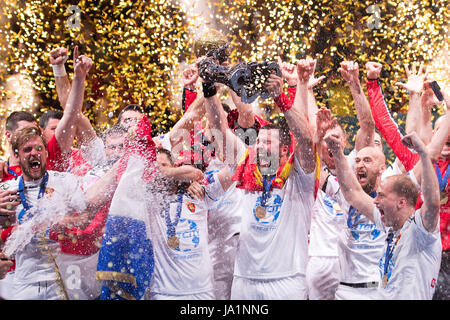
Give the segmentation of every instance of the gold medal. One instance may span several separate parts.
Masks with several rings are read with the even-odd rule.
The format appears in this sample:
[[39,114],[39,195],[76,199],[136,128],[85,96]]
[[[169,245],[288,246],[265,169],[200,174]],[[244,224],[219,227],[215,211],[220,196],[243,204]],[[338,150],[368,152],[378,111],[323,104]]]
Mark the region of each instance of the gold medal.
[[383,288],[386,288],[388,280],[387,278],[387,274],[385,274],[382,279],[382,284]]
[[172,236],[168,238],[167,243],[170,248],[175,249],[179,247],[179,243],[180,243],[179,239],[176,236]]
[[6,208],[7,210],[11,210],[12,209],[12,205],[11,204],[7,204]]
[[440,205],[443,205],[447,203],[448,201],[448,193],[444,191],[442,192],[440,192]]
[[264,207],[262,206],[258,206],[257,208],[256,206],[255,213],[257,218],[259,219],[263,219],[266,215],[266,211]]

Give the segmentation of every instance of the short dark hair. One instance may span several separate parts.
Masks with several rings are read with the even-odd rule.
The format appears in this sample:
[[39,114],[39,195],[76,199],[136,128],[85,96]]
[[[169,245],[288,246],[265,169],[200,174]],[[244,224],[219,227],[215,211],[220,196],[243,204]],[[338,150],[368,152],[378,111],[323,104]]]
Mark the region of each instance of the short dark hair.
[[135,111],[141,113],[141,114],[144,113],[142,107],[136,104],[129,104],[131,105],[127,105],[119,114],[117,121],[117,123],[120,123],[124,112],[129,111]]
[[23,121],[32,122],[36,122],[36,118],[30,113],[25,111],[14,111],[7,117],[5,126],[7,131],[9,131],[14,132],[18,127],[18,122]]
[[291,139],[290,132],[288,128],[277,124],[270,123],[261,127],[259,131],[264,130],[273,130],[271,129],[279,130],[279,136],[280,146],[286,145],[286,146],[290,147],[291,143]]
[[39,123],[40,128],[45,129],[47,126],[50,119],[57,119],[61,120],[63,116],[63,112],[62,112],[58,110],[46,110],[48,111],[44,112],[40,118]]
[[419,194],[417,186],[414,183],[407,175],[403,174],[400,174],[387,177],[386,180],[388,179],[392,181],[391,186],[391,191],[398,195],[398,196],[405,197],[409,205],[415,207],[418,200]]
[[156,151],[157,154],[166,154],[172,166],[173,164],[174,166],[174,162],[172,158],[172,154],[171,151],[168,150],[164,148],[157,148]]
[[11,144],[13,152],[18,155],[18,150],[19,150],[21,146],[28,142],[32,137],[37,136],[41,138],[45,147],[46,151],[47,149],[47,143],[45,137],[44,137],[40,128],[32,126],[33,127],[26,127],[16,131],[12,136],[11,140]]

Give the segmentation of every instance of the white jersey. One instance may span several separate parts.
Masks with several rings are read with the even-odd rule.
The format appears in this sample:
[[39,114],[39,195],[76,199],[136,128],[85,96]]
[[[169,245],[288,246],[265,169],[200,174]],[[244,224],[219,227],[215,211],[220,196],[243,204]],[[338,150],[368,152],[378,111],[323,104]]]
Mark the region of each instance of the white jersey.
[[[15,277],[15,282],[22,284],[29,284],[41,281],[56,280],[56,274],[53,266],[49,261],[49,257],[47,250],[43,249],[43,241],[40,236],[36,236],[21,250],[16,252],[15,257],[16,262]],[[47,171],[49,175],[45,197],[40,201],[50,198],[62,201],[69,212],[81,212],[85,209],[87,204],[85,195],[81,189],[77,178],[72,174],[53,171]],[[28,182],[24,181],[24,191],[27,202],[31,206],[36,206],[41,180]],[[55,257],[60,245],[56,242],[51,240],[46,235],[45,240]],[[8,189],[18,189],[19,179],[6,181],[2,183],[2,187]],[[18,221],[23,207],[22,203],[16,207],[16,220]],[[20,226],[19,229],[15,232],[19,232]]]
[[308,251],[309,256],[318,256],[337,257],[338,255],[337,243],[340,235],[344,227],[345,220],[344,217],[344,212],[339,204],[338,198],[340,195],[339,185],[336,177],[331,174],[327,177],[326,192],[318,190],[317,196],[312,211],[310,234],[310,239]]
[[[222,196],[217,198],[212,206],[210,207],[209,212],[208,224],[210,248],[213,253],[217,245],[230,239],[234,235],[240,232],[240,225],[241,219],[238,208],[241,204],[238,200],[237,195],[237,191],[235,187],[236,183],[235,181]],[[214,158],[209,165],[204,175],[208,175],[215,174],[227,166],[219,160]]]
[[234,272],[235,276],[251,279],[274,279],[299,275],[305,275],[308,255],[308,234],[311,212],[314,200],[315,173],[305,174],[297,160],[295,159],[289,176],[282,189],[275,188],[271,191],[266,203],[266,216],[260,220],[255,213],[255,208],[260,206],[262,191],[250,191],[237,188],[240,202],[239,211],[242,218],[240,237],[236,257]]
[[350,205],[344,200],[340,200],[340,206],[344,209],[345,226],[338,242],[338,248],[341,273],[341,282],[350,283],[365,283],[379,280],[378,267],[378,262],[383,250],[386,237],[385,233],[380,230],[375,224],[357,210],[350,210]]
[[[438,222],[436,228],[433,232],[429,232],[424,228],[419,208],[406,222],[400,231],[396,233],[392,241],[392,255],[387,270],[387,277],[388,281],[386,287],[380,286],[380,298],[390,300],[394,299],[407,300],[431,300],[433,295],[440,268],[442,246]],[[387,231],[381,219],[380,211],[375,207],[374,210],[374,219],[378,228],[386,232]],[[379,275],[381,280],[384,274],[386,254],[386,244],[379,261]]]
[[[210,180],[210,184],[205,187],[205,199],[201,201],[190,197],[187,193],[182,195],[182,203],[180,215],[175,231],[180,243],[178,248],[173,249],[168,246],[168,229],[165,214],[165,207],[160,210],[152,210],[152,220],[151,229],[155,266],[150,287],[151,293],[170,295],[187,295],[213,291],[212,278],[212,266],[208,246],[208,234],[207,221],[208,209],[214,201],[210,196],[220,197],[224,192],[216,173]],[[170,222],[176,221],[178,202],[178,195],[164,196],[164,202],[170,201]],[[155,203],[149,203],[149,206],[155,207]],[[155,197],[154,202],[160,200]]]

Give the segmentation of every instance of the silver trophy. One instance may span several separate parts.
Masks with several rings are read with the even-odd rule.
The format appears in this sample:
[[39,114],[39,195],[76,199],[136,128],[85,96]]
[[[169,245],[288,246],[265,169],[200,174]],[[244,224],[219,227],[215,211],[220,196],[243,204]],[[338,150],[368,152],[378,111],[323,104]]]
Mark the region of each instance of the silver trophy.
[[241,98],[242,102],[250,104],[259,96],[263,99],[267,99],[270,95],[264,85],[270,74],[274,73],[278,76],[281,76],[281,70],[276,62],[252,62],[248,63],[242,62],[231,67],[220,65],[228,59],[227,51],[228,43],[216,49],[211,50],[206,54],[206,58],[199,63],[199,76],[206,82],[220,83],[224,84],[230,88]]

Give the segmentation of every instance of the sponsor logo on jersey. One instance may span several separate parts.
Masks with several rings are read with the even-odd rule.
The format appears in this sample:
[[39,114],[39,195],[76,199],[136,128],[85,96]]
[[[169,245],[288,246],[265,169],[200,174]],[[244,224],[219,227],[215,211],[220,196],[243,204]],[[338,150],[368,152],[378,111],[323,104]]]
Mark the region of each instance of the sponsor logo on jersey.
[[45,190],[45,195],[50,196],[52,195],[55,190],[55,189],[51,187],[47,187]]
[[200,240],[200,231],[197,223],[191,220],[187,219],[180,219],[177,226],[176,236],[177,236],[180,242],[180,246],[174,250],[187,253],[192,251],[197,248],[198,248]]
[[255,209],[261,205],[261,196],[258,197],[253,210],[253,216],[257,223],[257,224],[265,226],[263,229],[256,227],[256,229],[266,231],[273,230],[274,226],[273,225],[279,217],[283,199],[277,194],[273,194],[267,199],[265,208],[266,212],[265,217],[260,219],[256,215]]

